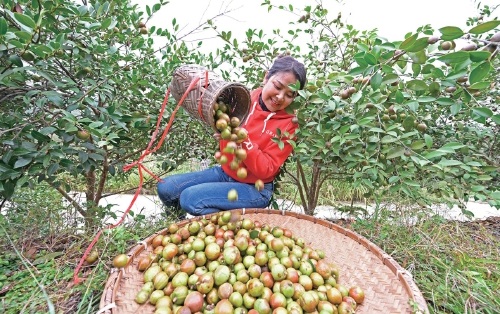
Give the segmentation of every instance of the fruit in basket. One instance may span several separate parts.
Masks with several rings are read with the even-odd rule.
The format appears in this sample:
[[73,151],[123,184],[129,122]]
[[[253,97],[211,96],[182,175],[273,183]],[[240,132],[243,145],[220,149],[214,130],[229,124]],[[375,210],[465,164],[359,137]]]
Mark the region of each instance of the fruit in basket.
[[353,298],[356,303],[359,304],[363,303],[363,302],[365,298],[365,294],[362,288],[358,286],[354,286],[350,288],[348,294],[351,298]]
[[117,268],[122,268],[126,266],[128,262],[128,256],[125,254],[118,254],[113,260],[113,266]]
[[144,290],[142,290],[138,292],[135,299],[135,302],[139,304],[143,304],[147,302],[149,298],[150,294],[146,291]]
[[140,271],[144,271],[149,268],[150,264],[151,266],[152,261],[151,257],[148,255],[139,259],[138,266],[137,264],[137,269]]
[[168,226],[168,232],[161,241],[166,246],[159,254],[156,262],[151,264],[144,274],[145,284],[136,296],[136,302],[142,304],[149,300],[151,304],[155,305],[158,313],[278,313],[354,313],[357,305],[363,301],[364,293],[360,287],[353,286],[348,290],[344,284],[338,284],[338,267],[326,260],[323,251],[312,247],[301,238],[294,236],[292,231],[279,226],[270,226],[244,217],[240,214],[229,211],[222,211],[208,218],[190,222],[184,225]]
[[341,302],[338,306],[337,308],[338,314],[354,314],[355,312],[355,311],[349,303],[345,302]]
[[184,301],[184,306],[188,307],[193,314],[202,310],[204,301],[204,297],[200,292],[196,291],[191,291],[187,296]]
[[154,290],[149,297],[149,302],[153,305],[155,305],[159,299],[165,296],[165,295],[163,290]]

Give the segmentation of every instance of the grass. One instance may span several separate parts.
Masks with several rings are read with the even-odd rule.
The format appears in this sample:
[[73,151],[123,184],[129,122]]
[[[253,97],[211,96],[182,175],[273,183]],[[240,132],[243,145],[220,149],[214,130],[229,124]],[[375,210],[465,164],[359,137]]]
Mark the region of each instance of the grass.
[[[85,233],[78,229],[79,217],[61,201],[61,197],[43,185],[34,190],[21,190],[7,210],[4,205],[0,219],[0,286],[0,313],[97,313],[102,292],[110,270],[112,258],[118,254],[126,252],[140,241],[152,234],[153,230],[161,230],[169,224],[168,220],[162,216],[148,218],[137,216],[133,222],[105,232],[95,246],[99,253],[99,259],[94,265],[85,265],[79,276],[87,278],[81,285],[72,285],[73,272],[84,251],[94,236],[94,232]],[[410,271],[428,303],[431,313],[497,313],[500,306],[500,242],[498,228],[500,222],[488,227],[487,223],[448,221],[421,209],[408,206],[401,206],[395,211],[382,208],[377,219],[369,217],[352,221],[336,221],[368,238],[397,260],[399,264]],[[353,194],[344,195],[342,191],[349,190],[348,183],[332,182],[322,192],[323,203],[335,194],[337,200],[349,201]]]
[[[500,236],[498,232],[500,220],[488,227],[487,223],[473,222],[447,221],[438,216],[431,216],[425,215],[410,225],[406,221],[395,219],[391,211],[382,211],[382,217],[377,221],[361,219],[348,223],[347,227],[368,238],[397,260],[399,264],[411,272],[417,285],[420,289],[428,303],[431,313],[497,313],[500,306]],[[408,209],[415,215],[415,209]]]

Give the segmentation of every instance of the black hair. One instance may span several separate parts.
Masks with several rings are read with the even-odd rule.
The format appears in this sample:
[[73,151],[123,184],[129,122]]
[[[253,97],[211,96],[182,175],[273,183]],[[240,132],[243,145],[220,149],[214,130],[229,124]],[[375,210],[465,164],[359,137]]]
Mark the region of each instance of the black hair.
[[306,81],[306,70],[303,64],[292,57],[287,55],[282,56],[278,56],[269,70],[266,77],[268,79],[275,74],[282,72],[288,72],[293,73],[296,78],[300,84],[300,89],[304,88]]

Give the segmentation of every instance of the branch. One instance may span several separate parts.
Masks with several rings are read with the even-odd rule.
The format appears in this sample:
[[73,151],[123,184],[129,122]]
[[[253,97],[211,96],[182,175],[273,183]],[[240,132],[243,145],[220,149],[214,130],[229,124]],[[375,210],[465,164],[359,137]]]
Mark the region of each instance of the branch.
[[68,201],[69,201],[72,206],[84,217],[86,217],[86,210],[73,198],[67,193],[63,190],[61,186],[54,186],[52,182],[46,180],[47,183],[55,189]]
[[108,164],[108,153],[106,145],[104,148],[106,152],[104,155],[104,160],[102,168],[102,173],[99,181],[97,190],[95,198],[96,198],[96,203],[98,204],[102,196],[102,193],[104,189],[105,183],[107,178],[109,162]]

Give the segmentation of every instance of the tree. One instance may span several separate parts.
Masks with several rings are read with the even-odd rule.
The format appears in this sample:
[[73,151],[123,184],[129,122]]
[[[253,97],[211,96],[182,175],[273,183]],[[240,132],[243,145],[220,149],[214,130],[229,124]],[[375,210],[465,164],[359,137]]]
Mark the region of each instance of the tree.
[[[302,204],[307,214],[313,214],[317,204],[320,189],[325,181],[332,178],[347,180],[367,191],[366,197],[374,197],[378,205],[388,192],[399,194],[423,206],[428,205],[432,196],[444,203],[462,205],[469,200],[487,201],[493,206],[500,207],[499,174],[499,130],[500,116],[498,112],[499,80],[497,72],[500,35],[498,28],[500,20],[481,21],[491,13],[489,8],[483,9],[479,19],[469,19],[467,31],[451,25],[435,31],[430,25],[421,26],[414,32],[408,33],[402,41],[391,42],[379,37],[375,31],[359,31],[343,23],[340,12],[335,18],[320,5],[298,9],[291,6],[275,6],[268,0],[263,3],[270,10],[285,10],[298,17],[286,34],[276,29],[271,37],[258,30],[248,30],[246,39],[239,43],[231,38],[230,32],[219,32],[219,36],[225,41],[224,54],[228,60],[240,60],[239,75],[247,78],[249,83],[258,84],[266,68],[279,53],[290,53],[304,60],[308,69],[308,83],[304,91],[300,91],[295,106],[300,126],[292,162],[296,163],[297,173],[290,174],[298,189]],[[295,44],[306,37],[307,47],[301,47]],[[307,166],[311,174],[304,171]]]
[[[84,1],[80,4],[67,0],[45,1],[18,1],[8,0],[2,2],[0,9],[0,132],[1,143],[0,178],[0,193],[4,199],[9,199],[17,188],[35,185],[43,181],[48,183],[70,201],[90,224],[105,214],[96,206],[106,193],[105,185],[109,176],[123,174],[122,167],[138,157],[149,141],[173,71],[179,64],[204,62],[201,54],[190,51],[178,35],[179,25],[173,21],[171,29],[147,27],[148,20],[168,2],[161,0],[141,13],[126,1]],[[190,123],[190,118],[181,111],[176,125],[171,129],[165,148],[158,151],[156,158],[163,160],[163,170],[167,171],[194,154],[209,155],[205,148],[208,134],[197,124]],[[79,205],[68,192],[76,187],[69,181],[71,177],[84,184],[87,204]],[[168,119],[175,105],[170,98],[164,118]],[[154,50],[154,37],[166,42],[164,47]]]

